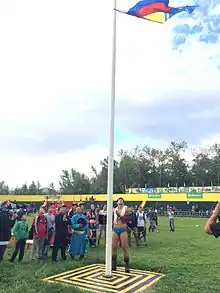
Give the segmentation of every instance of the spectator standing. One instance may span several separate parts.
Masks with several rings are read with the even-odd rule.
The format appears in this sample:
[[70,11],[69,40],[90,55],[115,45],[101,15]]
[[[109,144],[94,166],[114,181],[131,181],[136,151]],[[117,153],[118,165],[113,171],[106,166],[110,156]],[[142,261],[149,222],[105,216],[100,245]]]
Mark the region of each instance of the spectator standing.
[[72,217],[71,222],[73,230],[70,248],[69,252],[72,259],[74,259],[74,257],[79,256],[80,259],[83,259],[87,249],[87,242],[88,228],[88,224],[87,217],[83,214],[82,210],[79,206],[76,210],[77,213]]
[[145,225],[146,219],[146,215],[144,211],[142,206],[140,206],[136,214],[137,220],[137,226],[138,238],[139,242],[142,237],[144,238],[144,244],[146,244],[146,223]]
[[16,247],[14,252],[12,256],[11,257],[10,261],[13,262],[17,256],[17,255],[19,251],[19,257],[18,261],[20,262],[23,260],[26,242],[27,238],[28,240],[29,232],[28,224],[26,221],[27,217],[24,213],[21,217],[21,219],[15,224],[13,232],[14,235],[16,240]]
[[0,207],[0,262],[3,260],[4,254],[6,250],[8,243],[11,237],[11,228],[13,224],[13,221],[11,221],[8,209],[2,204]]
[[68,219],[66,213],[66,208],[67,207],[63,206],[58,209],[58,213],[55,217],[55,236],[53,249],[52,256],[52,261],[56,263],[57,259],[58,250],[61,249],[61,256],[62,260],[66,260],[66,249],[68,234]]
[[152,207],[152,209],[149,214],[149,222],[150,220],[149,233],[150,231],[154,232],[156,228],[156,224],[157,216],[154,209]]
[[33,240],[32,255],[31,257],[33,261],[35,258],[35,253],[37,249],[38,251],[38,257],[41,261],[43,259],[43,255],[44,245],[45,239],[47,235],[47,220],[44,214],[44,210],[41,208],[38,213],[38,215],[34,218],[33,223]]
[[103,233],[104,235],[104,241],[106,241],[106,228],[107,218],[107,214],[106,205],[104,205],[102,210],[99,212],[98,216],[99,230],[98,245],[100,244],[100,240],[101,240]]
[[170,232],[174,232],[175,231],[174,220],[174,213],[171,208],[170,208],[168,212],[169,222]]
[[87,216],[89,224],[89,228],[91,232],[90,245],[90,247],[95,247],[96,245],[97,229],[97,216],[98,218],[96,211],[95,212],[95,207],[92,203],[90,210],[87,214]]
[[47,222],[47,235],[45,239],[43,253],[44,257],[47,257],[48,255],[48,251],[50,247],[51,240],[53,236],[55,229],[55,217],[53,213],[54,210],[52,205],[48,209],[48,213],[45,214],[45,215]]
[[136,245],[137,246],[139,246],[139,244],[137,232],[137,218],[136,213],[134,209],[135,208],[132,208],[131,213],[127,215],[124,216],[126,224],[127,224],[128,243],[129,247],[131,247],[131,235],[132,233],[135,239]]

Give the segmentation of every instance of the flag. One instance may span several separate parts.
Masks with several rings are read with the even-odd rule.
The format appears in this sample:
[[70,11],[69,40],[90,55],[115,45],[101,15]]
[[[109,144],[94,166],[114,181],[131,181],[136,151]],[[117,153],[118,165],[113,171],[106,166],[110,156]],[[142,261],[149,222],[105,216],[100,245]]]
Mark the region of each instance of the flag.
[[127,11],[123,11],[116,9],[117,11],[133,16],[140,18],[146,19],[154,22],[163,23],[176,14],[183,12],[188,12],[186,13],[192,14],[194,11],[198,6],[198,5],[187,6],[177,7],[170,7],[169,4],[169,0],[142,0],[135,5]]

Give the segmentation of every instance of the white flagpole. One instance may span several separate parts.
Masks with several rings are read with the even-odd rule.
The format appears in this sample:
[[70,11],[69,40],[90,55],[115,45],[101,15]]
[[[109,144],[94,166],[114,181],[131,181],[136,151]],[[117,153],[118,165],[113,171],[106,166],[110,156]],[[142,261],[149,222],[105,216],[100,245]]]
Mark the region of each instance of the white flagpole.
[[108,181],[107,192],[108,196],[107,201],[107,223],[106,227],[107,231],[106,238],[106,251],[105,266],[106,264],[105,271],[105,276],[109,278],[112,276],[112,223],[113,201],[113,196],[114,162],[114,136],[115,114],[115,91],[116,69],[116,12],[116,6],[117,0],[113,0],[113,29],[112,52],[112,71],[111,90],[110,113],[110,117],[109,146],[108,169]]

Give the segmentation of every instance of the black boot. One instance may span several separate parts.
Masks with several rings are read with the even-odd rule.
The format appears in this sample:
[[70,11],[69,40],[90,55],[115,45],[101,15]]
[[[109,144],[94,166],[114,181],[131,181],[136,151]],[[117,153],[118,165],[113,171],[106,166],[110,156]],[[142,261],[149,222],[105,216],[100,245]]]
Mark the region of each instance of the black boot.
[[126,273],[130,273],[129,259],[130,258],[126,257],[124,258],[125,270]]
[[117,267],[116,263],[117,261],[117,256],[112,256],[112,271],[116,271]]
[[79,260],[83,260],[84,259],[84,255],[80,255]]

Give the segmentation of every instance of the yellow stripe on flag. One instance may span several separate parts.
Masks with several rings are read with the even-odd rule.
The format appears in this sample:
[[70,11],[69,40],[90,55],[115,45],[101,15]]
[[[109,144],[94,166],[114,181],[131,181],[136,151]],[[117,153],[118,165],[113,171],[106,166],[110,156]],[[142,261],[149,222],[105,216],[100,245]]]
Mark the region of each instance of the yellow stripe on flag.
[[144,16],[143,18],[144,18],[151,21],[160,23],[164,23],[166,21],[165,17],[165,13],[163,12],[155,12],[155,13],[148,15]]

